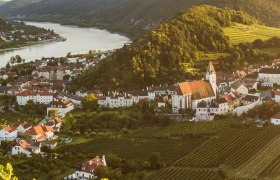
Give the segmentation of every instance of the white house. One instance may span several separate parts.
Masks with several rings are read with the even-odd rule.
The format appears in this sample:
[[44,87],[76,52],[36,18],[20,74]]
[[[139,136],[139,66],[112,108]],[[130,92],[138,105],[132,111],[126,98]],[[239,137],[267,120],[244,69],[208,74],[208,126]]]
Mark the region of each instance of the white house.
[[104,156],[101,158],[98,157],[98,156],[94,158],[83,164],[79,170],[75,171],[76,172],[64,178],[65,179],[69,180],[76,179],[84,179],[82,180],[94,179],[98,176],[96,176],[96,171],[99,166],[107,166],[105,158],[105,156]]
[[217,115],[224,115],[230,113],[230,110],[229,105],[226,99],[222,98],[218,98],[220,99],[215,99],[210,102],[202,101],[199,103],[196,109],[196,121],[206,121],[213,120],[214,116]]
[[17,128],[13,126],[9,125],[4,128],[0,130],[0,141],[5,140],[10,141],[14,141],[18,136],[17,132]]
[[42,104],[48,104],[53,101],[53,97],[52,93],[51,93],[47,90],[24,90],[16,95],[17,103],[20,105],[26,105],[28,101],[31,101],[35,103]]
[[74,109],[74,106],[71,100],[55,100],[50,103],[49,107],[47,107],[47,115],[49,115],[50,111],[55,110],[59,113],[57,114],[62,117],[63,116]]
[[258,76],[258,80],[263,82],[264,83],[268,84],[269,87],[270,85],[271,84],[275,84],[280,85],[280,67],[278,66],[274,66],[271,68],[263,68],[259,71]]
[[113,108],[126,107],[130,107],[134,105],[132,96],[117,94],[119,95],[105,96],[97,96],[98,101],[98,105],[101,107]]
[[31,127],[32,129],[32,125],[28,123],[24,122],[26,123],[22,123],[17,126],[17,129],[18,135],[24,135],[28,129],[29,130]]
[[275,97],[275,101],[276,103],[280,103],[280,91],[275,91],[274,93]]
[[280,125],[280,112],[277,113],[271,117],[271,123],[274,125]]
[[41,152],[41,143],[39,142],[35,142],[24,140],[19,140],[19,141],[12,149],[12,155],[24,154],[28,157],[32,157],[31,156],[32,153],[37,154]]
[[177,86],[176,94],[172,95],[172,108],[175,113],[179,111],[179,109],[190,109],[195,110],[199,102],[204,101],[208,103],[209,103],[214,99],[216,98],[216,73],[213,65],[210,61],[207,71],[206,78],[205,82],[204,80],[187,82],[179,83]]
[[232,92],[237,92],[241,94],[248,94],[249,90],[241,80],[238,80],[236,81],[230,85],[231,91]]

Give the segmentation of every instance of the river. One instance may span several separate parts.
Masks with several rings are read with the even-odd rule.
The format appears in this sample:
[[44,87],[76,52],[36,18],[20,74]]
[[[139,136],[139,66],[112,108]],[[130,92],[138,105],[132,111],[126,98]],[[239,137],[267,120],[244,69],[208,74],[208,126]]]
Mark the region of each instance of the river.
[[105,30],[101,30],[96,28],[82,28],[74,26],[62,25],[54,23],[44,22],[26,22],[26,24],[35,26],[47,29],[51,29],[55,31],[54,32],[67,39],[66,41],[56,42],[43,43],[24,47],[16,49],[4,51],[0,52],[0,66],[3,67],[7,64],[11,56],[19,55],[26,60],[26,62],[32,61],[36,59],[40,59],[43,57],[58,57],[65,56],[69,51],[73,54],[80,53],[85,53],[91,50],[110,50],[120,48],[126,43],[130,42],[130,39],[124,36],[118,34],[114,34],[109,32]]

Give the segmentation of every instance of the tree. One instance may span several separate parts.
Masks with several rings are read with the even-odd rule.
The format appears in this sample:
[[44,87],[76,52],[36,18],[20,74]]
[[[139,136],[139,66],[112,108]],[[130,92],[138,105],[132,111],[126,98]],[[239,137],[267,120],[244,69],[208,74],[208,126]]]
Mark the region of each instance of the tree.
[[13,168],[11,164],[9,163],[8,162],[5,168],[3,165],[0,165],[0,179],[7,180],[15,180],[19,179],[17,177],[13,175]]
[[53,109],[49,111],[49,117],[55,118],[58,117],[58,110],[57,109]]
[[151,163],[151,167],[154,171],[155,170],[162,168],[164,165],[164,164],[160,159],[160,157],[158,153],[152,153],[152,154],[149,159],[149,162]]
[[98,101],[95,95],[93,94],[87,94],[82,101],[82,105],[85,110],[96,110],[98,107]]
[[64,131],[68,131],[72,129],[72,127],[73,129],[76,123],[76,120],[71,113],[67,114],[63,119],[63,126],[62,126],[64,130]]
[[11,67],[10,63],[8,62],[6,65],[6,69],[10,69]]

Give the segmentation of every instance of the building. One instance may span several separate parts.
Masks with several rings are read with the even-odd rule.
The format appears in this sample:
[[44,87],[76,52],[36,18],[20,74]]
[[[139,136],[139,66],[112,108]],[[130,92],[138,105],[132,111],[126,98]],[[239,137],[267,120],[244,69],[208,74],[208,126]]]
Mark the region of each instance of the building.
[[230,85],[231,90],[229,91],[233,92],[237,92],[241,94],[248,94],[249,92],[249,90],[241,80],[238,80],[236,81]]
[[41,152],[41,143],[39,142],[35,142],[21,139],[12,149],[12,155],[25,154],[28,158],[29,156],[30,158],[32,153],[37,154]]
[[45,89],[39,90],[30,90],[28,89],[21,92],[16,95],[17,103],[20,105],[26,105],[28,101],[32,101],[33,103],[44,104],[48,104],[53,101],[53,95],[49,91]]
[[110,96],[97,96],[98,101],[98,105],[101,107],[114,108],[126,107],[130,107],[134,105],[132,96],[125,94],[126,95],[118,94],[114,94]]
[[0,130],[0,142],[3,141],[7,140],[8,141],[14,141],[18,136],[17,132],[17,128],[11,125],[9,125]]
[[274,125],[280,125],[280,112],[277,113],[271,117],[271,123]]
[[218,98],[220,99],[215,99],[208,103],[205,101],[200,101],[196,109],[196,121],[209,121],[214,119],[215,115],[225,115],[231,112],[230,111],[229,105],[226,99],[222,98]]
[[50,126],[44,125],[39,125],[35,126],[26,131],[25,135],[31,136],[31,139],[34,141],[42,141],[50,139],[50,140],[54,138],[54,131]]
[[18,135],[23,135],[27,132],[26,131],[32,128],[32,125],[28,123],[24,122],[26,123],[22,123],[17,126],[17,129]]
[[66,179],[70,180],[73,179],[84,179],[82,180],[94,179],[96,178],[96,174],[95,173],[98,167],[101,166],[107,166],[105,158],[105,156],[104,156],[101,158],[100,159],[97,155],[96,157],[83,164],[79,170],[75,171],[76,172],[72,174],[67,177],[63,178]]
[[271,68],[263,68],[259,71],[258,75],[258,79],[259,81],[263,82],[264,85],[268,86],[275,84],[280,85],[280,67],[278,66],[274,66]]
[[180,83],[177,86],[176,92],[172,97],[172,108],[174,113],[178,112],[181,109],[190,109],[194,110],[196,109],[199,102],[204,101],[208,103],[209,103],[214,99],[216,98],[216,88],[217,90],[216,81],[216,75],[214,67],[212,63],[210,62],[208,67],[206,76],[206,80],[193,81]]
[[274,94],[275,101],[276,103],[280,103],[280,91],[275,91]]
[[74,109],[74,106],[71,100],[69,99],[67,100],[55,100],[50,103],[49,107],[47,107],[47,115],[49,116],[50,111],[55,110],[57,111],[59,116],[62,117],[66,114]]

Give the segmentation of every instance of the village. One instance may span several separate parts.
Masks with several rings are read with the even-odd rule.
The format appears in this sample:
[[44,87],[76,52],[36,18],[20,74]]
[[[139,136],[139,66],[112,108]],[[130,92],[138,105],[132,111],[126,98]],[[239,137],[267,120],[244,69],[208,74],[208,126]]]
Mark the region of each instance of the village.
[[[75,109],[82,107],[82,102],[85,97],[93,94],[97,101],[98,107],[107,109],[128,108],[145,101],[157,103],[156,113],[163,115],[167,115],[171,117],[177,117],[191,111],[193,112],[191,117],[186,120],[191,122],[214,121],[216,116],[228,115],[241,116],[257,106],[269,101],[280,103],[280,91],[277,86],[280,85],[280,60],[277,59],[265,65],[251,66],[245,69],[230,73],[228,72],[217,72],[213,63],[211,61],[206,68],[205,66],[206,76],[199,80],[188,80],[171,85],[150,86],[145,89],[132,91],[121,92],[115,91],[103,92],[99,89],[93,90],[82,88],[74,93],[70,93],[67,88],[71,80],[112,54],[113,50],[104,52],[97,52],[89,58],[85,55],[68,55],[65,59],[57,58],[44,58],[31,62],[34,67],[30,75],[18,77],[17,73],[11,71],[10,67],[0,69],[1,79],[8,82],[7,84],[0,86],[0,94],[3,96],[14,97],[18,107],[25,106],[29,103],[46,107],[45,118],[41,119],[35,125],[28,122],[20,121],[16,123],[9,123],[3,124],[0,133],[0,142],[14,142],[14,144],[7,154],[9,156],[24,154],[27,158],[31,158],[34,154],[43,156],[47,156],[46,150],[53,149],[60,143],[67,143],[71,142],[71,138],[67,138],[61,142],[57,141],[58,137],[57,135],[62,127],[63,117]],[[95,177],[94,171],[101,165],[106,166],[105,155],[102,158],[96,157],[83,164],[80,169],[64,179],[74,179],[80,177],[89,179]],[[272,116],[270,124],[280,125],[280,112]],[[9,111],[17,112],[17,107],[14,104],[7,107]],[[7,81],[16,78],[19,81]],[[3,106],[1,111],[5,111]]]

